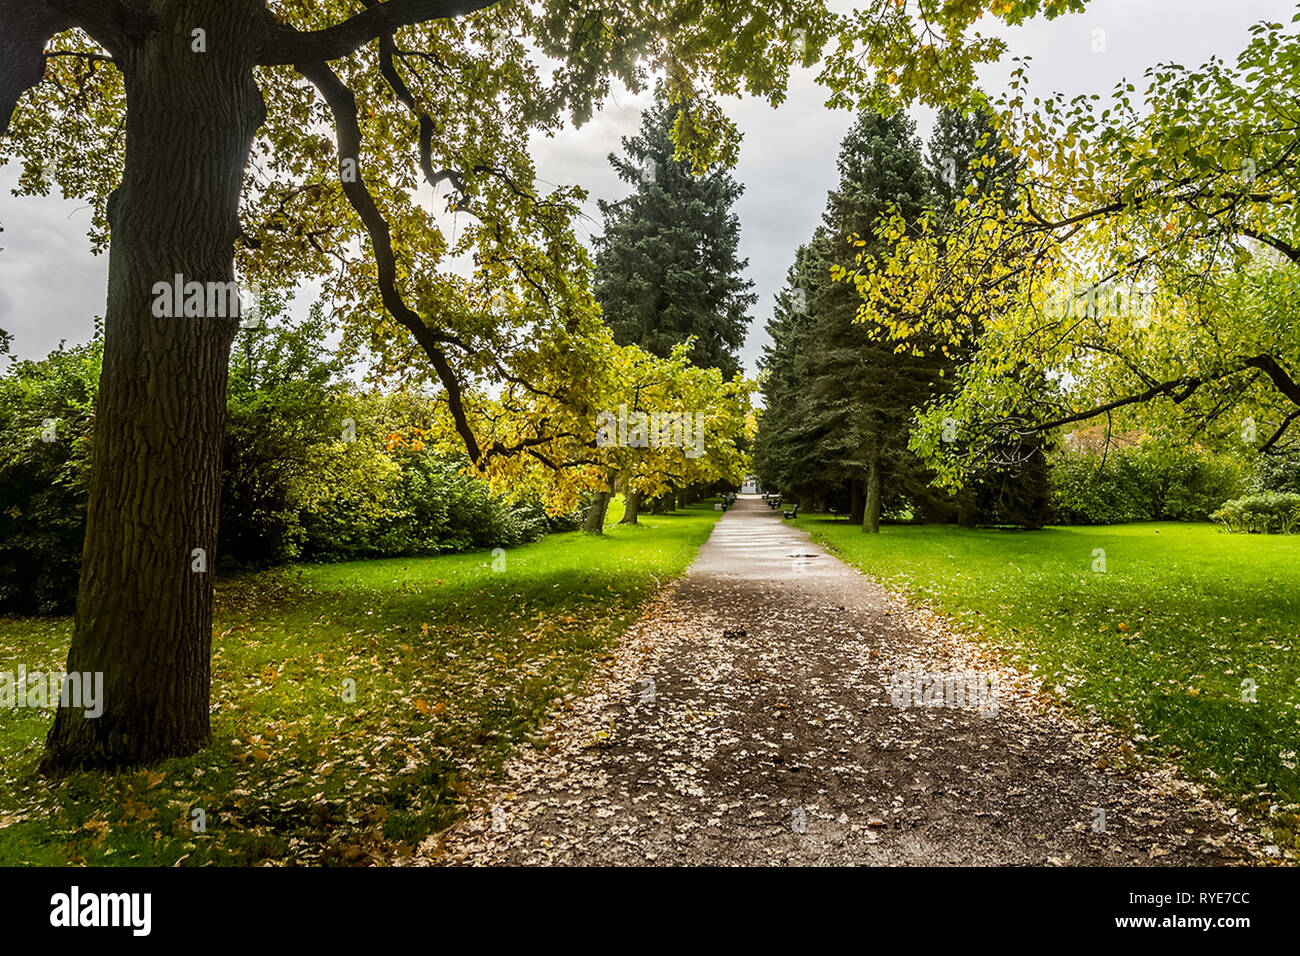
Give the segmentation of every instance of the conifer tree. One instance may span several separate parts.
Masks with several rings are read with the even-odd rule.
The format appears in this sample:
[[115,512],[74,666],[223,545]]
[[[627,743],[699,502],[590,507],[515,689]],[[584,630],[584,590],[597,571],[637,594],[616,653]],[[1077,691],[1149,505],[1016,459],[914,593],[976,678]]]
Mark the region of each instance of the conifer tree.
[[624,155],[608,157],[621,178],[635,188],[623,200],[600,202],[606,230],[596,243],[595,294],[619,345],[635,344],[660,357],[667,357],[678,343],[695,336],[689,356],[695,366],[719,368],[728,379],[739,370],[738,351],[744,340],[750,306],[756,301],[751,282],[742,275],[749,262],[739,256],[740,223],[732,208],[744,190],[724,167],[712,167],[698,176],[689,161],[676,159],[672,127],[687,117],[684,104],[667,102],[661,90],[659,101],[643,115],[640,134],[623,138]]

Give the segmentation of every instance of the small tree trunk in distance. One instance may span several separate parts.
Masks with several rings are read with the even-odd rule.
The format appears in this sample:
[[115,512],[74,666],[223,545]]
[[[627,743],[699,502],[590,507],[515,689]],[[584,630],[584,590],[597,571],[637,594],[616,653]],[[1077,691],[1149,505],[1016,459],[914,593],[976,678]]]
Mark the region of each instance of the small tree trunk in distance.
[[880,456],[878,452],[871,457],[867,480],[866,495],[862,525],[863,532],[872,534],[879,533],[880,525],[880,516],[882,501],[882,480]]
[[607,510],[612,496],[611,491],[602,491],[597,493],[588,509],[583,530],[590,534],[602,534]]
[[971,528],[975,526],[978,515],[978,502],[974,490],[968,488],[960,492],[957,519],[957,523],[962,527]]
[[625,494],[625,513],[619,524],[638,524],[638,517],[641,500],[641,493],[629,489]]
[[862,524],[865,512],[865,503],[864,482],[860,479],[854,479],[851,483],[851,502],[849,518],[850,523]]

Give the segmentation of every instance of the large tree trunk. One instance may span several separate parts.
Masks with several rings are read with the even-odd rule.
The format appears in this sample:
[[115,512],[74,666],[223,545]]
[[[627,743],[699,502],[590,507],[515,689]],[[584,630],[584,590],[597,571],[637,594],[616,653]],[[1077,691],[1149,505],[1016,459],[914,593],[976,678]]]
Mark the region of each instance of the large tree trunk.
[[583,528],[584,532],[591,534],[602,534],[607,511],[612,495],[611,491],[602,491],[596,493],[588,509]]
[[638,517],[641,500],[641,493],[629,489],[625,494],[625,513],[619,524],[638,524]]
[[864,533],[879,533],[880,525],[880,515],[882,503],[882,480],[880,455],[877,451],[870,459],[868,475],[866,485],[866,498],[862,523],[862,529]]
[[[188,281],[229,283],[234,277],[233,253],[243,175],[253,137],[265,114],[247,55],[260,4],[251,0],[194,0],[184,5],[184,23],[163,22],[134,41],[121,58],[128,104],[124,173],[109,203],[111,238],[103,368],[95,418],[93,457],[77,610],[67,670],[104,674],[103,714],[91,720],[79,710],[60,708],[47,738],[45,769],[130,765],[196,751],[208,742],[213,563],[216,545],[228,358],[238,317],[155,317],[153,285],[181,275]],[[190,25],[205,29],[207,53],[191,50]],[[195,549],[203,549],[207,570],[196,571]]]

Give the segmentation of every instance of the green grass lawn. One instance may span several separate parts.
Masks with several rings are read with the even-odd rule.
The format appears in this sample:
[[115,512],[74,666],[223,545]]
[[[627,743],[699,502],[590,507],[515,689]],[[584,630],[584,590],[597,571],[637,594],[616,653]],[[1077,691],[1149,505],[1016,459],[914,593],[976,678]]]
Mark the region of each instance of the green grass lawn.
[[[301,566],[219,581],[214,641],[213,738],[208,750],[130,773],[78,773],[52,782],[34,773],[52,710],[0,710],[0,865],[73,863],[139,865],[249,864],[264,861],[360,863],[404,854],[423,837],[455,819],[472,784],[497,772],[513,747],[542,743],[536,730],[558,699],[572,692],[660,584],[684,572],[720,514],[707,503],[667,516],[643,516],[641,526],[608,526],[603,537],[561,533],[504,553],[504,569],[493,571],[493,553]],[[0,670],[62,670],[70,634],[70,620],[0,618]],[[207,831],[195,833],[200,810]]]
[[[885,526],[879,536],[865,535],[855,526],[813,515],[796,522],[842,558],[912,598],[924,600],[970,630],[977,629],[1024,665],[1034,664],[1047,685],[1082,710],[1093,711],[1153,749],[1176,757],[1191,774],[1214,781],[1220,790],[1262,811],[1271,803],[1300,804],[1300,536],[1231,535],[1207,524],[1154,523],[1090,528],[1051,528],[1038,532],[963,529],[951,526]],[[1243,681],[1254,681],[1256,701],[1243,701]],[[1093,571],[1097,549],[1104,551],[1105,573]]]

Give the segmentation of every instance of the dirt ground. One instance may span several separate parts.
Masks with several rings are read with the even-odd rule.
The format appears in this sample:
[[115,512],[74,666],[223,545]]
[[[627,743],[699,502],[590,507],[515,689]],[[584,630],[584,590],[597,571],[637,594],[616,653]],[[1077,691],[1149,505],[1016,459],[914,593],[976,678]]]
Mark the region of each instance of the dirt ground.
[[[599,667],[583,694],[565,701],[547,731],[550,749],[523,751],[465,819],[423,844],[414,862],[435,865],[607,864],[714,865],[1216,865],[1250,863],[1264,852],[1258,836],[1167,766],[1141,756],[1104,727],[1066,714],[1031,674],[1019,673],[924,609],[909,607],[855,570],[819,549],[756,497],[742,497],[718,524],[687,576],[667,589]],[[929,674],[952,679],[946,701],[942,684]]]

